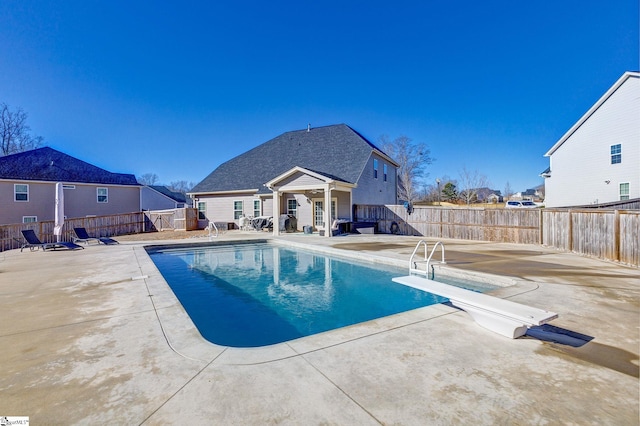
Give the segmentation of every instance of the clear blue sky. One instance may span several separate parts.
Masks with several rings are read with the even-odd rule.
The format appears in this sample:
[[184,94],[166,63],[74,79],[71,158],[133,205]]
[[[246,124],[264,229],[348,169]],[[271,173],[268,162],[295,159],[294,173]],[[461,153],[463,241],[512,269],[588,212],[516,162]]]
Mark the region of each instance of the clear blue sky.
[[44,136],[47,145],[110,171],[135,174],[156,173],[163,183],[179,180],[199,182],[221,163],[284,132],[344,122],[375,143],[383,133],[393,138],[403,135],[428,145],[436,161],[429,168],[430,180],[446,175],[456,179],[462,167],[485,174],[495,189],[503,190],[507,181],[516,192],[543,183],[539,175],[549,164],[544,154],[626,70],[639,70],[638,0],[486,1],[331,1],[104,1],[82,0],[49,1],[3,0],[0,4],[0,101],[27,111],[33,134]]

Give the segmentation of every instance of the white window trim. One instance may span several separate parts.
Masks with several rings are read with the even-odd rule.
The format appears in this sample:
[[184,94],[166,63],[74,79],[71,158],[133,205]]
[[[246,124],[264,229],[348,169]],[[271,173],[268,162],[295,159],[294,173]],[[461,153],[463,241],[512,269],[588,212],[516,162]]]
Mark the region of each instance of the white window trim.
[[[233,203],[233,208],[234,220],[238,220],[244,213],[244,204],[243,200],[234,200]],[[236,203],[241,203],[241,209],[239,210],[236,209]],[[236,218],[236,212],[239,212],[239,216],[238,214]]]
[[[30,196],[30,191],[29,184],[14,184],[14,202],[29,202]],[[17,186],[25,186],[26,188],[26,193],[27,199],[25,200],[18,200],[16,199],[16,195],[18,194],[17,190]],[[20,192],[20,194],[24,194],[24,192]]]
[[[618,186],[618,192],[619,192],[618,196],[620,201],[625,201],[630,199],[630,197],[631,187],[630,182],[620,182]],[[622,185],[627,185],[627,192],[624,196],[622,193]],[[622,198],[623,196],[627,198]]]
[[[38,221],[37,218],[37,216],[23,216],[22,219],[22,223],[33,223]],[[31,221],[27,221],[25,220],[29,218],[33,218],[33,220]]]
[[[198,201],[196,205],[196,207],[198,214],[198,220],[206,220],[206,202],[200,201]],[[203,208],[202,209],[200,208],[201,204]],[[202,217],[200,216],[202,213]]]
[[[610,163],[611,165],[620,164],[622,163],[622,144],[614,144],[610,146]],[[615,154],[611,152],[614,146],[619,146],[619,152],[615,153]],[[614,156],[615,156],[619,157],[620,161],[616,162],[612,161],[614,160]]]
[[[288,200],[287,198],[287,214],[291,214],[290,211],[292,211],[295,213],[293,214],[297,219],[298,215],[298,211],[297,206],[298,208],[298,203],[297,199],[293,198],[289,198]],[[289,206],[290,201],[295,203],[295,207],[294,209],[290,209]]]
[[[261,200],[253,200],[253,213],[254,217],[262,216],[262,204]],[[258,207],[256,210],[256,202]]]
[[[97,187],[96,190],[96,199],[97,203],[103,204],[104,203],[108,203],[109,198],[108,189],[107,187]],[[103,189],[107,192],[103,195],[107,197],[106,198],[105,201],[100,201],[100,195],[101,197],[100,190]]]

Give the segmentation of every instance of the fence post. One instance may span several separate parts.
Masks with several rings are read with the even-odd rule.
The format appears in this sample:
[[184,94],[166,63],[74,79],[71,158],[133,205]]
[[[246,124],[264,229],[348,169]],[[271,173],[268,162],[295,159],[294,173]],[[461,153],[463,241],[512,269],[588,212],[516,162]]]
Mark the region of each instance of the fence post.
[[568,227],[567,225],[568,233],[568,238],[567,242],[568,246],[568,251],[571,252],[573,251],[573,232],[572,234],[573,228],[572,215],[572,211],[570,208],[568,211]]
[[539,244],[542,245],[543,245],[544,238],[544,234],[543,229],[544,223],[543,216],[544,214],[542,209],[540,209],[539,212]]
[[617,208],[614,212],[614,230],[613,228],[614,236],[614,253],[613,253],[615,262],[620,260],[620,238],[621,240],[620,231],[620,214]]

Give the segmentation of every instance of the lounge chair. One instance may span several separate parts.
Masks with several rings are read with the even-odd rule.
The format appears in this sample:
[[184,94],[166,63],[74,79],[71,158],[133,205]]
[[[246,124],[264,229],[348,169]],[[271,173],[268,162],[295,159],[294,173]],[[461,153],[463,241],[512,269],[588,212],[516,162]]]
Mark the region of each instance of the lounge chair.
[[77,228],[73,228],[76,235],[73,239],[73,243],[84,243],[89,244],[89,241],[96,240],[98,244],[102,243],[107,245],[112,244],[119,244],[119,242],[113,239],[106,237],[95,237],[89,236],[85,228],[81,227]]
[[22,245],[21,250],[22,252],[24,248],[28,248],[32,251],[38,248],[42,248],[44,252],[48,249],[66,248],[71,250],[78,249],[83,249],[83,247],[71,242],[67,242],[45,243],[41,242],[33,230],[20,230],[26,242]]

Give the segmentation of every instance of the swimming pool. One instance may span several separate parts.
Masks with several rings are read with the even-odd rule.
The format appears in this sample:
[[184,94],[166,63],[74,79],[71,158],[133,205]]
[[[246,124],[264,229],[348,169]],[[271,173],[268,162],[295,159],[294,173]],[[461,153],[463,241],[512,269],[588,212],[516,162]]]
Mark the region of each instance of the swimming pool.
[[278,343],[442,302],[446,299],[392,282],[392,277],[406,274],[406,270],[387,266],[381,266],[333,257],[311,251],[265,243],[235,244],[202,247],[154,249],[149,250],[149,255],[181,303],[204,338],[218,345],[237,347],[256,347]]

